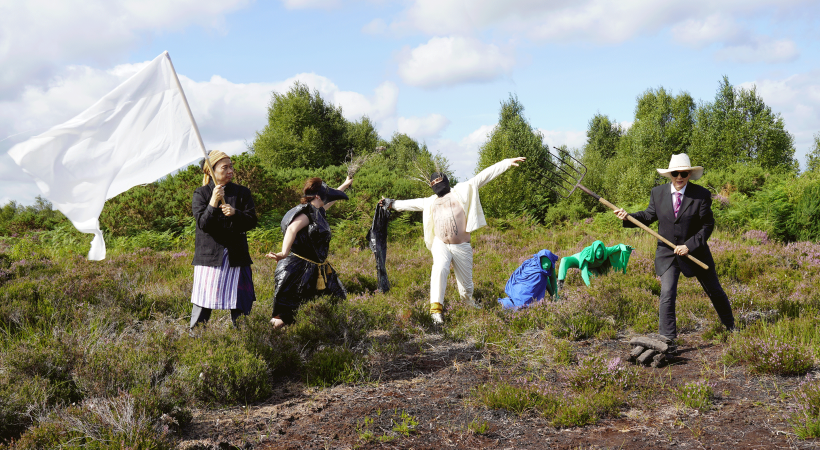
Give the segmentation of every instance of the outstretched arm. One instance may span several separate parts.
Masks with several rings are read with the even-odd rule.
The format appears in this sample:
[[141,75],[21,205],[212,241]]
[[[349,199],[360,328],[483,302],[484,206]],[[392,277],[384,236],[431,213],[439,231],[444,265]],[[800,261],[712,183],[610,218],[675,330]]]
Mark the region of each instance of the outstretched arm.
[[387,205],[387,207],[399,211],[423,211],[426,198],[421,198],[405,200],[396,200],[385,198],[384,197],[379,201],[379,205]]
[[471,179],[466,182],[472,184],[473,184],[480,188],[488,183],[512,167],[518,167],[520,162],[526,161],[526,157],[518,157],[514,158],[505,159],[484,169]]

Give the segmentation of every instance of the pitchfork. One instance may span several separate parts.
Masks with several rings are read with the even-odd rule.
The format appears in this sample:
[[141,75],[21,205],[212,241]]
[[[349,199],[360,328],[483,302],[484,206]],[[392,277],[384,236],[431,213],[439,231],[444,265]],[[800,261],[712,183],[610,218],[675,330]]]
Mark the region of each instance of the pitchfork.
[[[616,212],[619,208],[581,184],[581,182],[586,174],[587,170],[586,166],[577,159],[572,156],[565,150],[554,147],[560,154],[556,156],[560,164],[557,164],[548,158],[544,159],[555,168],[545,177],[549,183],[552,190],[561,197],[568,198],[577,188],[593,197],[606,206]],[[627,215],[627,219],[634,224],[674,249],[676,245],[660,235],[630,215]],[[690,254],[685,255],[695,263],[704,269],[708,269],[708,266]]]

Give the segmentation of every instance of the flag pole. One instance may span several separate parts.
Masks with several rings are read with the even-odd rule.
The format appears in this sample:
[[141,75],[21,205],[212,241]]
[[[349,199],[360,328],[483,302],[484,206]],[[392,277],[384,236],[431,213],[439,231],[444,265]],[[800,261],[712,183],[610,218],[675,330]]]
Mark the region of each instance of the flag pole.
[[[215,177],[215,173],[208,157],[208,153],[205,147],[197,125],[189,105],[187,99],[176,72],[172,61],[168,52],[166,50],[164,54],[167,58],[172,70],[176,84],[180,93],[187,112],[192,124],[201,150],[204,156],[206,165],[207,165],[214,183],[216,182]],[[219,204],[225,204],[224,199],[222,199]]]

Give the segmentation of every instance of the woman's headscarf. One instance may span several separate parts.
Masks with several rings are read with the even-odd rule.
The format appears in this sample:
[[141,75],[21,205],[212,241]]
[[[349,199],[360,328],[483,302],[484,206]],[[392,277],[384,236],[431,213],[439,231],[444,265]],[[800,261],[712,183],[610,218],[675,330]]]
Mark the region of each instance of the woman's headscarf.
[[[220,160],[225,158],[229,158],[229,156],[223,152],[218,150],[211,150],[208,155],[208,159],[211,168]],[[203,179],[202,186],[205,186],[209,184],[211,175],[208,164],[205,164],[204,159],[202,166],[204,175]]]

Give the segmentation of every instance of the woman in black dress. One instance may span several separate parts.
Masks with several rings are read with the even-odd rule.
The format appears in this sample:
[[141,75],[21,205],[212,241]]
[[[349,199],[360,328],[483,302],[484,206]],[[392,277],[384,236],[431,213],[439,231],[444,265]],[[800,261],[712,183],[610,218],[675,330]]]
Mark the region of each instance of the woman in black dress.
[[338,189],[329,188],[320,178],[311,178],[306,181],[302,203],[289,211],[282,220],[281,225],[284,237],[281,253],[269,253],[265,256],[278,261],[275,273],[275,288],[271,323],[276,328],[293,323],[295,314],[301,304],[320,295],[331,295],[341,299],[346,299],[346,292],[335,271],[327,260],[332,233],[326,218],[326,211],[338,200],[349,199],[344,192],[352,183],[352,178],[348,177]]

